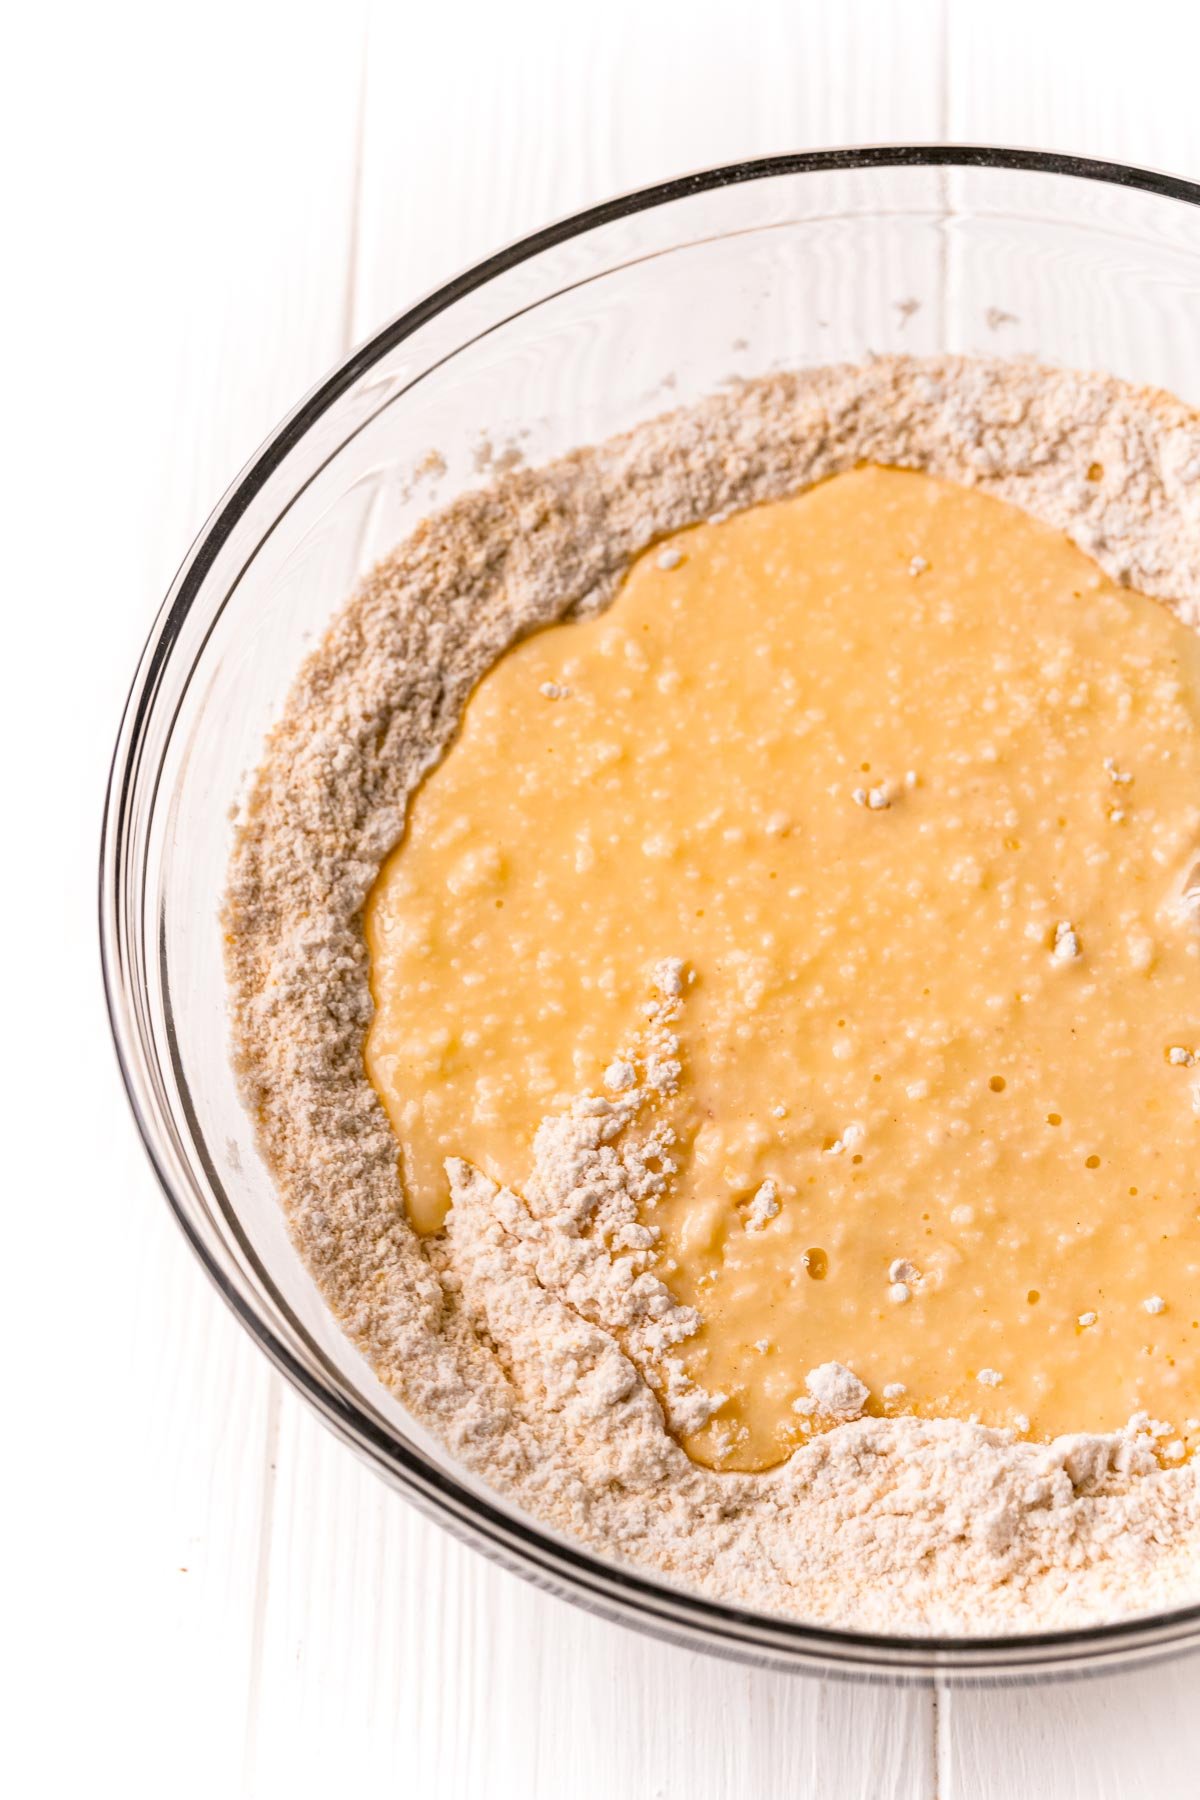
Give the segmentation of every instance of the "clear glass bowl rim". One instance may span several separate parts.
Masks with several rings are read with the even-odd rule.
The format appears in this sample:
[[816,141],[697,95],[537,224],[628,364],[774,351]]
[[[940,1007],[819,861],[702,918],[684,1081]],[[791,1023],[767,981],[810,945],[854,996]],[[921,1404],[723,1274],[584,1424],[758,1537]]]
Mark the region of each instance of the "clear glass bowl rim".
[[127,918],[123,898],[129,844],[127,827],[150,717],[182,622],[200,598],[215,554],[288,452],[333,403],[390,350],[456,301],[537,254],[613,221],[714,190],[772,177],[887,168],[974,168],[1070,177],[1200,206],[1200,185],[1173,174],[1063,153],[975,144],[880,144],[788,153],[708,168],[626,193],[555,222],[469,267],[401,313],[339,363],[277,427],[231,485],[191,547],[151,628],[123,710],[105,798],[99,865],[99,934],[105,998],[122,1080],[144,1147],[175,1220],[222,1298],[272,1363],[333,1431],[427,1513],[465,1541],[535,1583],[618,1622],[716,1654],[833,1674],[897,1679],[1006,1680],[1107,1669],[1179,1653],[1200,1643],[1200,1604],[1079,1629],[1001,1636],[906,1636],[837,1629],[733,1607],[613,1565],[489,1503],[398,1439],[302,1363],[231,1280],[194,1225],[159,1145],[159,1130],[142,1098],[156,1053],[131,1005],[129,937],[138,920]]

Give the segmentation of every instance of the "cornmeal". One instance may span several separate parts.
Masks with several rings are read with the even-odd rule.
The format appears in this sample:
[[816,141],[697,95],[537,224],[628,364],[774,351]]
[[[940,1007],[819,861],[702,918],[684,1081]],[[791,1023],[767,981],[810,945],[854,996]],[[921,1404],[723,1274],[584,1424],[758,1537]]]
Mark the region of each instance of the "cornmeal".
[[[1200,417],[1181,403],[1110,378],[995,359],[881,359],[748,381],[599,445],[457,494],[368,574],[299,673],[238,815],[223,922],[248,1135],[228,1151],[235,1192],[257,1142],[312,1280],[363,1359],[361,1395],[381,1429],[430,1433],[444,1473],[601,1560],[741,1608],[873,1633],[1021,1633],[1092,1624],[1200,1600],[1200,1535],[1193,1091],[1200,1084],[1195,627],[1200,618]],[[431,454],[419,478],[462,480]]]
[[[444,1222],[449,1155],[522,1189],[538,1124],[581,1091],[659,1087],[677,1172],[643,1219],[658,1235],[654,1271],[704,1322],[682,1352],[688,1376],[725,1400],[685,1447],[714,1467],[760,1469],[784,1459],[818,1420],[805,1375],[831,1358],[853,1369],[881,1407],[1009,1425],[1040,1435],[1118,1427],[1140,1409],[1182,1424],[1200,1400],[1200,1092],[1190,1068],[1200,1042],[1200,929],[1182,898],[1200,854],[1200,640],[1159,603],[1118,587],[1066,539],[1008,504],[920,473],[862,467],[802,494],[679,534],[645,553],[603,617],[542,632],[509,653],[471,698],[457,743],[423,788],[365,915],[377,1009],[366,1063],[397,1127],[411,1217],[425,1231]],[[660,1082],[638,1039],[651,969],[670,953],[683,994],[677,1070]]]

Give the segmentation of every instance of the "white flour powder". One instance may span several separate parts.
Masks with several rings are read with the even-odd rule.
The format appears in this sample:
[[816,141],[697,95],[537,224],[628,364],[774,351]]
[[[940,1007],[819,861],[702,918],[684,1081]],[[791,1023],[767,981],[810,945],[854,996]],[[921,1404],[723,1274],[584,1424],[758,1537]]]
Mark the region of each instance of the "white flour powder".
[[[607,603],[632,558],[655,538],[702,519],[794,491],[867,460],[920,469],[984,489],[1065,530],[1114,577],[1169,600],[1194,625],[1200,612],[1200,419],[1166,396],[1132,390],[1113,380],[996,361],[890,359],[757,381],[540,470],[510,472],[431,518],[369,576],[300,674],[259,771],[240,826],[226,908],[236,1051],[246,1093],[297,1244],[330,1307],[385,1383],[467,1465],[512,1501],[598,1552],[739,1604],[870,1630],[980,1632],[1069,1626],[1177,1603],[1200,1592],[1200,1490],[1192,1466],[1159,1467],[1148,1420],[1120,1434],[1075,1436],[1041,1447],[969,1423],[857,1418],[865,1396],[853,1372],[829,1362],[809,1375],[807,1404],[842,1422],[765,1475],[718,1474],[692,1465],[666,1429],[696,1430],[718,1400],[692,1385],[670,1353],[696,1323],[655,1275],[638,1205],[670,1179],[671,1140],[638,1123],[647,1092],[677,1079],[672,1027],[687,983],[681,964],[660,964],[643,1036],[618,1049],[602,1095],[584,1096],[538,1133],[535,1174],[520,1197],[459,1160],[448,1165],[454,1204],[445,1233],[421,1242],[406,1224],[393,1133],[363,1070],[362,1045],[371,1010],[360,912],[373,878],[402,831],[408,796],[448,746],[473,684],[514,640],[535,626]],[[650,1358],[667,1371],[657,1394],[641,1371]]]

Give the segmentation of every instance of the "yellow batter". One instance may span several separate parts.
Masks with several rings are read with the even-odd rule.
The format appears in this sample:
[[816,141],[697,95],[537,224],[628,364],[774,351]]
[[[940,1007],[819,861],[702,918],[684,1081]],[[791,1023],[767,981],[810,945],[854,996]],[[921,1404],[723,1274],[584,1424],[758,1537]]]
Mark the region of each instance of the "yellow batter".
[[661,1229],[656,1271],[705,1323],[678,1351],[693,1378],[728,1398],[688,1452],[723,1469],[770,1467],[823,1421],[806,1409],[805,1374],[835,1359],[870,1386],[870,1410],[970,1417],[1040,1433],[1115,1427],[1145,1408],[1191,1445],[1200,1409],[1200,1060],[1200,926],[1182,898],[1200,853],[1200,642],[1160,604],[1117,587],[1063,537],[995,499],[914,473],[865,467],[798,496],[685,532],[644,555],[603,617],[548,629],[518,647],[479,685],[453,749],[415,797],[406,837],[384,868],[365,912],[376,1010],[366,1065],[397,1131],[410,1216],[423,1232],[440,1226],[449,1200],[442,1159],[459,1155],[520,1190],[540,1119],[603,1084],[617,1052],[635,1042],[654,964],[684,961],[679,1093],[651,1103],[678,1131],[679,1173],[647,1222]]

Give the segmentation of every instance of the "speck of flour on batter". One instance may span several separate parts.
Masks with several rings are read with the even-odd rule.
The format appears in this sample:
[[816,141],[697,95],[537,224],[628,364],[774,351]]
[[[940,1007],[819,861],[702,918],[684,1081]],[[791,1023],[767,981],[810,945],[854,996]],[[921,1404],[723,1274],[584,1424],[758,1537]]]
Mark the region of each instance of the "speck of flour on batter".
[[[644,1030],[616,1049],[602,1086],[542,1122],[527,1189],[518,1196],[461,1159],[447,1165],[453,1201],[446,1230],[420,1240],[406,1222],[394,1135],[362,1064],[371,1003],[361,911],[374,877],[402,833],[409,797],[449,746],[473,687],[509,646],[534,629],[605,607],[637,554],[678,529],[797,491],[867,461],[919,470],[981,488],[1067,533],[1115,579],[1170,601],[1190,625],[1200,619],[1200,418],[1174,399],[1103,377],[998,360],[888,358],[755,380],[539,469],[514,468],[435,513],[366,577],[299,674],[255,778],[238,828],[224,913],[236,1067],[296,1245],[333,1314],[391,1392],[499,1495],[598,1554],[712,1597],[797,1618],[869,1630],[956,1634],[1076,1627],[1200,1596],[1200,1497],[1194,1465],[1157,1448],[1155,1421],[1040,1443],[958,1420],[863,1416],[866,1391],[853,1370],[831,1361],[811,1371],[803,1404],[834,1422],[765,1474],[717,1473],[690,1462],[673,1435],[699,1429],[723,1400],[691,1383],[672,1353],[696,1322],[651,1270],[653,1198],[670,1176],[672,1143],[655,1103],[675,1077],[672,1027],[687,999],[688,971],[669,946],[648,976]],[[747,1231],[769,1227],[777,1197],[766,1182],[747,1213]],[[1064,920],[1052,954],[1086,964],[1087,948]],[[860,803],[882,813],[900,791],[874,786]],[[1113,793],[1129,792],[1127,772],[1112,768]],[[533,703],[570,700],[561,686]]]

